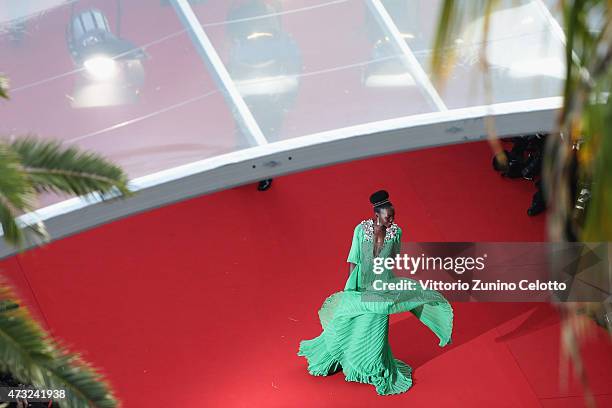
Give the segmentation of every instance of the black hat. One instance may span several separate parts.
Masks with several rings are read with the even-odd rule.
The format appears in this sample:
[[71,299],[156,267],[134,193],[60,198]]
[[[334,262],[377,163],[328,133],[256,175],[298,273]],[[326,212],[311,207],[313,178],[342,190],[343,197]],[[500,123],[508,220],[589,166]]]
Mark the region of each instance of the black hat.
[[390,203],[389,200],[389,194],[387,191],[383,190],[379,190],[371,195],[370,197],[370,201],[374,208]]

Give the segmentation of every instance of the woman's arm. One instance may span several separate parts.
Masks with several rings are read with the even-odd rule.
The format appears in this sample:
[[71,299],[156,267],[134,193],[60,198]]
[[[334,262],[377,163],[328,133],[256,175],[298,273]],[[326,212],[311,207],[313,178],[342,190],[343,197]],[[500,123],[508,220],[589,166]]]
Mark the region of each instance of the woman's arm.
[[349,263],[349,277],[355,267],[360,261],[361,232],[361,228],[360,225],[357,225],[354,230],[353,235],[352,242],[349,254],[347,258],[347,262]]
[[401,250],[402,229],[398,226],[398,231],[396,232],[396,236],[394,242],[391,256],[394,257],[399,254],[400,254]]

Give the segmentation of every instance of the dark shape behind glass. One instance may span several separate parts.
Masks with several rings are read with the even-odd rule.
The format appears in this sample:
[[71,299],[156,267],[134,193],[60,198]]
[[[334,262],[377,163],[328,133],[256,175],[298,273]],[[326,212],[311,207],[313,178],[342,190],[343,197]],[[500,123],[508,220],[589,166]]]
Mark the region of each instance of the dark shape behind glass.
[[302,62],[298,46],[291,36],[282,29],[280,17],[278,16],[279,6],[271,2],[255,0],[232,7],[229,13],[227,31],[231,44],[228,63],[228,70],[240,93],[267,139],[272,142],[279,140],[285,115],[294,104],[299,88],[299,75],[302,70]]

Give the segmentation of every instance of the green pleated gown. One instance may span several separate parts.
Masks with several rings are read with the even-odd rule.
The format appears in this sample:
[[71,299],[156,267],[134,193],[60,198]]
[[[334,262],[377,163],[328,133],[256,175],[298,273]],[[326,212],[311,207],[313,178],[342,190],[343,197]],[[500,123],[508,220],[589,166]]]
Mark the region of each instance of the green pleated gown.
[[[317,376],[326,376],[342,370],[346,380],[375,385],[378,395],[390,395],[405,392],[412,386],[412,368],[392,355],[388,339],[389,314],[409,311],[437,335],[441,347],[450,344],[453,324],[453,310],[447,300],[437,291],[420,289],[388,292],[375,291],[372,284],[375,279],[391,282],[411,279],[396,277],[391,270],[386,270],[381,274],[373,274],[373,219],[363,221],[355,227],[352,244],[347,261],[356,264],[346,283],[344,290],[333,294],[326,299],[318,312],[323,331],[317,338],[300,341],[298,355],[307,357],[309,374]],[[400,252],[402,230],[394,224],[387,229],[384,244],[378,257],[393,257]]]

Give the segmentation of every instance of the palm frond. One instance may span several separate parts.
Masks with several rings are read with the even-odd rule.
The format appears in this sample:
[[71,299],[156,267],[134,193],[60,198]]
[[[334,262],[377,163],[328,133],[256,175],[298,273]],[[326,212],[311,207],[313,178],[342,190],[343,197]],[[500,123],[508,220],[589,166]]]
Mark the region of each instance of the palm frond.
[[[575,237],[587,242],[612,241],[612,144],[612,107],[608,99],[612,89],[612,2],[608,0],[560,0],[563,15],[566,40],[566,78],[563,91],[563,105],[557,128],[547,139],[542,172],[545,193],[550,207],[547,219],[548,234],[551,241],[566,241]],[[456,58],[457,51],[452,42],[460,31],[464,16],[473,21],[478,17],[470,12],[464,0],[445,0],[441,9],[431,61],[434,82],[439,86],[447,78]],[[582,366],[579,344],[582,340],[571,323],[576,316],[576,312],[567,304],[560,308],[565,311],[562,331],[563,353],[572,359],[576,374],[584,387],[587,406],[594,406],[589,380]],[[576,185],[577,176],[579,185],[584,184],[591,190],[592,195],[586,211],[586,216],[577,217],[575,206],[576,197],[572,197],[573,189]],[[483,0],[485,4],[480,1],[469,1],[485,12],[483,23],[484,39],[495,0]],[[593,27],[592,15],[603,16],[601,27]],[[486,51],[481,55],[485,65],[484,76],[486,82]],[[491,139],[494,128],[487,125],[487,130]],[[576,175],[574,163],[578,170]]]
[[[32,230],[45,241],[49,238],[42,222],[24,226],[16,220],[18,216],[35,208],[36,192],[50,191],[81,195],[93,192],[131,194],[127,187],[127,177],[121,169],[96,154],[82,152],[75,148],[62,148],[59,143],[38,141],[33,138],[27,138],[10,143],[0,141],[0,222],[4,239],[10,244],[20,246],[25,235],[23,231]],[[65,398],[56,400],[60,407],[88,407],[111,408],[119,405],[103,377],[77,355],[69,353],[65,347],[54,341],[19,303],[5,282],[0,278],[0,370],[11,374],[15,379],[42,389],[65,390]],[[0,98],[8,98],[6,78],[0,74]]]
[[8,99],[8,80],[4,75],[0,73],[0,98]]
[[18,303],[5,282],[0,281],[0,304],[12,306],[0,309],[0,367],[3,371],[10,372],[16,379],[43,389],[52,389],[65,390],[66,398],[56,400],[61,407],[83,408],[88,407],[111,408],[118,404],[108,386],[104,381],[102,376],[82,361],[77,355],[71,354],[48,336],[26,310],[21,307],[15,307]]
[[19,244],[23,238],[23,232],[15,219],[24,212],[30,210],[34,207],[35,192],[27,176],[23,171],[18,156],[5,144],[0,142],[0,176],[0,223],[5,237],[8,242],[14,245]]
[[445,0],[441,10],[435,37],[433,51],[431,57],[431,64],[434,82],[441,83],[447,76],[449,72],[449,67],[453,65],[453,61],[455,56],[454,48],[448,46],[451,44],[452,33],[459,29],[457,19],[458,10],[456,5],[453,1]]
[[[457,56],[463,47],[469,48],[473,47],[474,38],[462,38],[463,45],[458,45],[455,41],[463,34],[486,37],[488,28],[484,26],[491,14],[498,5],[499,0],[445,0],[441,6],[430,61],[433,82],[440,89],[448,77],[453,71]],[[465,33],[463,31],[468,23],[475,21],[480,18],[483,22],[482,33],[473,32]],[[486,42],[481,40],[475,42],[481,42],[486,47]]]
[[49,191],[50,192],[71,194],[80,196],[95,192],[103,194],[118,193],[123,196],[127,196],[131,194],[127,186],[128,178],[121,168],[96,153],[86,152],[72,146],[65,147],[57,141],[39,140],[31,136],[22,138],[10,143],[10,148],[19,156],[23,170],[29,177],[30,181],[37,192]]

